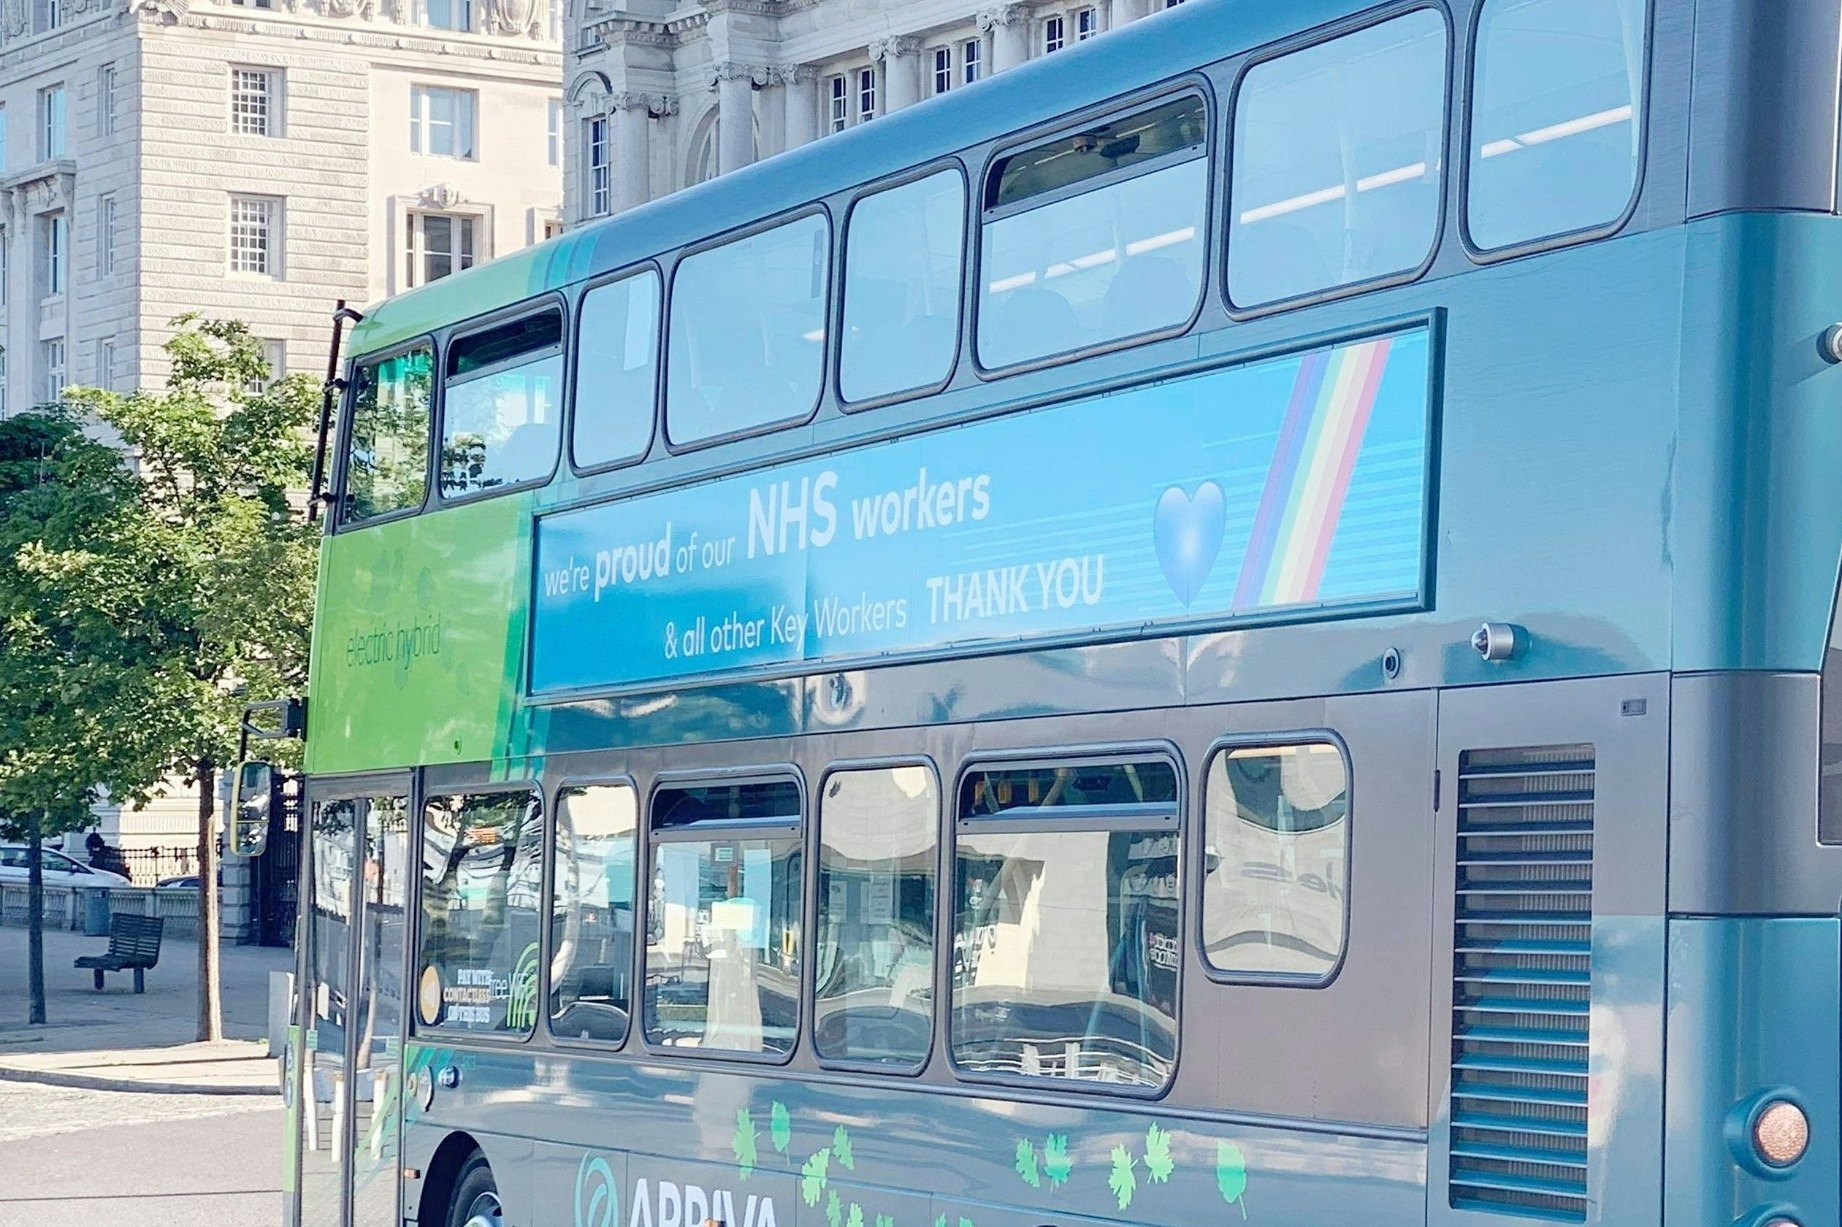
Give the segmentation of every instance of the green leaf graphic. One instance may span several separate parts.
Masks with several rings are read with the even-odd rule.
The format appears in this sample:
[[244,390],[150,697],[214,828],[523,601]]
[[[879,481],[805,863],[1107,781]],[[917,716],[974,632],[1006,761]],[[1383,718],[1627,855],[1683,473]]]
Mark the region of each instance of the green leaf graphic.
[[1153,1123],[1146,1134],[1145,1163],[1148,1180],[1153,1183],[1166,1183],[1174,1170],[1174,1163],[1170,1151],[1170,1133]]
[[789,1148],[791,1136],[791,1126],[790,1115],[785,1105],[776,1100],[771,1106],[770,1135],[774,1148],[784,1154]]
[[1040,1188],[1042,1178],[1034,1145],[1030,1140],[1024,1139],[1017,1142],[1015,1169],[1026,1184],[1033,1188]]
[[937,1216],[935,1227],[947,1227],[947,1216],[944,1214]]
[[829,1194],[825,1214],[829,1227],[842,1227],[843,1219],[843,1209],[841,1200],[836,1190],[832,1190]]
[[874,1223],[874,1227],[895,1227],[895,1221],[892,1215],[877,1214]]
[[961,1216],[958,1221],[958,1227],[974,1227],[973,1221],[963,1216]]
[[1231,1142],[1218,1142],[1217,1177],[1219,1190],[1226,1201],[1232,1204],[1239,1203],[1243,1219],[1247,1216],[1244,1196],[1247,1185],[1247,1174],[1245,1157],[1239,1146]]
[[863,1211],[860,1205],[852,1202],[846,1220],[846,1227],[864,1227],[864,1218]]
[[801,1168],[801,1190],[802,1198],[808,1206],[817,1206],[822,1195],[827,1188],[830,1157],[830,1149],[826,1148],[809,1157]]
[[737,1114],[737,1122],[732,1141],[732,1148],[744,1179],[748,1178],[754,1171],[758,1157],[757,1148],[758,1130],[748,1109],[740,1108]]
[[840,1166],[847,1170],[854,1170],[854,1154],[849,1133],[843,1125],[839,1125],[835,1131],[832,1151]]
[[1043,1164],[1045,1173],[1053,1187],[1058,1187],[1067,1181],[1071,1173],[1072,1163],[1067,1153],[1068,1139],[1066,1135],[1049,1134],[1045,1140],[1043,1147]]
[[1112,1153],[1112,1165],[1108,1183],[1117,1200],[1118,1209],[1123,1210],[1129,1207],[1137,1188],[1137,1181],[1135,1173],[1136,1160],[1122,1144],[1114,1147]]

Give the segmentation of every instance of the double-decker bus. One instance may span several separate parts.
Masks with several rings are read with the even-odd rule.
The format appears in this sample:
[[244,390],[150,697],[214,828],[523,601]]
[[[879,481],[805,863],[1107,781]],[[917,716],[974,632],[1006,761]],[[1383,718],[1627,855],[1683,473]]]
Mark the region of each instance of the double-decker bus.
[[1007,1227],[1583,1223],[1835,1227],[1842,1190],[1842,718],[1824,691],[1842,676],[1833,612],[1842,547],[1842,221],[1838,216],[1838,0],[1294,0],[1194,3],[377,306],[350,332],[311,667],[290,1212],[303,1227]]

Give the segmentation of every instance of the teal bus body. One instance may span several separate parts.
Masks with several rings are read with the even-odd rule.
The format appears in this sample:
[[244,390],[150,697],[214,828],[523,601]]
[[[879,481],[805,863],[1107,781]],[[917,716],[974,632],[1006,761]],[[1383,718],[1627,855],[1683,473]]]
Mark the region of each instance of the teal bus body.
[[[507,626],[463,641],[451,606],[443,651],[478,653],[468,700],[498,704],[491,752],[474,754],[445,712],[406,712],[407,742],[309,781],[315,821],[375,798],[404,877],[382,918],[370,997],[401,1017],[396,1040],[375,1040],[387,1077],[296,1081],[366,1127],[313,1176],[327,1129],[304,1137],[302,1225],[448,1224],[470,1153],[489,1161],[506,1224],[586,1227],[858,1227],[1533,1222],[1842,1227],[1842,847],[1829,827],[1842,724],[1825,694],[1842,676],[1833,624],[1842,540],[1842,371],[1823,347],[1842,314],[1835,59],[1842,5],[1658,0],[1650,6],[1641,185],[1627,211],[1598,231],[1493,253],[1473,248],[1462,225],[1468,80],[1484,4],[1193,4],[379,306],[351,336],[359,361],[527,303],[577,304],[584,285],[819,201],[838,244],[860,188],[961,159],[976,237],[989,154],[1179,86],[1213,106],[1209,271],[1194,319],[1166,334],[1009,373],[979,372],[971,335],[941,389],[883,405],[843,407],[828,379],[810,418],[706,447],[649,446],[643,463],[579,472],[565,436],[554,474],[515,497]],[[828,898],[812,865],[798,870],[788,1052],[674,1049],[632,929],[618,1042],[569,1037],[552,1017],[557,814],[571,790],[623,789],[637,808],[635,915],[673,839],[658,798],[708,782],[789,783],[800,798],[794,838],[817,863],[838,774],[924,767],[939,802],[927,1025],[911,1064],[822,1058],[811,948]],[[984,819],[965,808],[980,772],[1013,764],[1105,758],[1171,764],[1181,836],[1171,1056],[1143,1086],[981,1066],[966,1037],[991,1022],[957,997],[977,981],[953,948]],[[1248,68],[1282,49],[1429,10],[1450,28],[1449,155],[1436,241],[1424,267],[1270,309],[1230,309],[1222,249],[1233,97]],[[1216,966],[1207,938],[1215,789],[1237,752],[1333,748],[1345,768],[1340,934],[1318,977]],[[1211,397],[1273,407],[1240,469],[1271,473],[1296,368],[1390,337],[1395,469],[1351,446],[1353,503],[1322,568],[1328,587],[1263,599],[1252,574],[1264,486],[1221,479],[1221,528],[1199,510]],[[801,625],[710,660],[700,609],[800,607],[827,596],[1084,547],[1118,529],[1108,561],[1135,578],[1119,608],[1020,617],[985,636],[911,633],[888,622],[850,646]],[[972,523],[890,551],[757,553],[743,579],[622,590],[616,548],[678,547],[751,521],[750,495],[831,473],[847,495],[960,476],[985,460],[999,494],[991,540]],[[441,874],[430,801],[527,794],[539,802],[527,919],[507,939],[541,953],[479,984],[494,1035],[454,1024],[475,982],[423,958]],[[1752,1135],[1761,1110],[1793,1103],[1809,1123],[1808,1148],[1784,1167],[1762,1159]],[[323,983],[345,921],[307,900],[303,974]],[[363,720],[316,702],[308,753],[320,746]],[[1482,623],[1515,628],[1516,650],[1489,660],[1472,638]],[[1503,939],[1504,909],[1539,913],[1550,898],[1555,921]],[[316,838],[315,893],[352,889]],[[478,565],[456,552],[392,565],[438,575]],[[1115,454],[1133,488],[1081,496]],[[1007,466],[1029,466],[1033,430],[1053,468],[1006,486]],[[362,1066],[355,1017],[325,1032]],[[461,514],[434,499],[408,526]],[[1536,833],[1504,835],[1505,809]],[[776,950],[754,917],[763,967]]]

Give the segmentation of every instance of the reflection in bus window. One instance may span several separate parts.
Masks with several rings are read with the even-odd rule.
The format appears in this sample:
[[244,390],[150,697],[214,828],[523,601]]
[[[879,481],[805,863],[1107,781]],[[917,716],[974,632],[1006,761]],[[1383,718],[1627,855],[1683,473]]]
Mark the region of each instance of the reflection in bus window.
[[1181,943],[1176,773],[1167,761],[1006,768],[970,773],[961,784],[955,879],[952,1042],[954,1059],[964,1069],[986,1073],[1070,1079],[1143,1087],[1162,1087],[1172,1074],[1176,1052],[1176,1006]]
[[348,432],[342,522],[353,523],[422,506],[426,494],[432,382],[432,351],[425,345],[384,360],[359,364]]
[[1436,238],[1442,201],[1447,32],[1442,16],[1423,10],[1258,65],[1246,74],[1236,108],[1228,252],[1229,297],[1237,306],[1250,307],[1411,271],[1427,259]]
[[536,1019],[542,827],[536,798],[520,791],[430,798],[425,811],[417,1015],[420,1025],[478,1032],[530,1033]]
[[1201,294],[1208,198],[1206,107],[1200,98],[1187,98],[1095,127],[1003,159],[988,178],[986,205],[995,212],[982,226],[978,354],[984,367],[994,369],[1179,326],[1191,318]]
[[577,466],[595,467],[642,455],[652,438],[658,357],[659,275],[650,270],[588,290],[581,303],[577,346],[573,454]]
[[303,1133],[299,1180],[303,1223],[339,1223],[343,1199],[339,1145],[344,1092],[349,1079],[346,1055],[353,980],[351,958],[355,844],[361,801],[342,800],[313,805],[311,824],[311,879],[305,928],[307,977],[312,990],[304,1042],[301,1113],[310,1118]]
[[862,401],[937,384],[951,373],[956,349],[964,243],[964,184],[959,172],[950,170],[861,199],[850,213],[846,237],[839,391],[847,401]]
[[790,1053],[797,1035],[803,893],[799,788],[793,781],[662,788],[653,799],[654,834],[645,969],[644,1025],[647,1042],[659,1046],[773,1054]]
[[451,497],[543,479],[554,467],[559,437],[562,376],[562,318],[560,312],[545,312],[456,341],[450,351],[442,412],[441,494]]
[[631,785],[572,788],[559,794],[556,811],[555,860],[551,914],[552,953],[550,1007],[552,1033],[561,1037],[621,1043],[628,1032],[635,914],[634,897],[637,848],[637,802]]
[[674,274],[670,311],[666,416],[668,437],[677,444],[691,443],[808,415],[815,407],[822,383],[830,254],[829,223],[824,216],[810,215],[684,258]]
[[1344,758],[1334,745],[1321,743],[1226,750],[1213,758],[1205,790],[1206,842],[1202,907],[1204,954],[1211,966],[1222,972],[1303,977],[1318,982],[1332,974],[1343,952],[1347,903],[1348,781]]
[[938,803],[933,773],[921,765],[838,771],[826,780],[819,812],[818,946],[815,1000],[814,1045],[822,1058],[905,1066],[921,1064],[931,1047],[936,858]]
[[1641,150],[1641,130],[1637,121],[1643,90],[1646,21],[1645,0],[1492,0],[1484,6],[1477,37],[1468,191],[1468,232],[1476,246],[1496,249],[1613,223],[1625,212],[1636,188]]

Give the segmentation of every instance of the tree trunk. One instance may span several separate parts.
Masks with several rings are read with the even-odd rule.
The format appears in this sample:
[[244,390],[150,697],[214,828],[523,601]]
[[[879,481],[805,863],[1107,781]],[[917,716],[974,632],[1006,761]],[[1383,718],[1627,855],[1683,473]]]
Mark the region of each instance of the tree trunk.
[[198,953],[197,982],[198,993],[197,1040],[203,1042],[223,1039],[221,992],[219,969],[219,918],[218,861],[214,814],[216,771],[214,760],[207,754],[197,759],[194,772],[198,790],[198,832],[197,859],[200,885],[197,947]]
[[28,853],[28,942],[29,1024],[44,1025],[47,1021],[44,970],[43,817],[36,815],[29,819],[27,827]]

